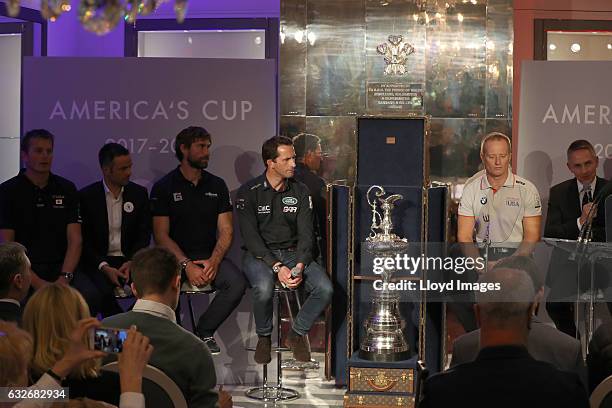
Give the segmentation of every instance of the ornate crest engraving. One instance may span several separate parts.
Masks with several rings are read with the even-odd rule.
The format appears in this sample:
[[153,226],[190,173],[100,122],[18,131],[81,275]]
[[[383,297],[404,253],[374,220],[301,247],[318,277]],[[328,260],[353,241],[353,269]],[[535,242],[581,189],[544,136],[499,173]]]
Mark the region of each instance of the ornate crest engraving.
[[406,62],[409,55],[415,52],[415,48],[410,43],[404,42],[402,35],[389,35],[388,39],[388,43],[383,43],[377,46],[377,52],[385,57],[384,58],[387,65],[384,72],[385,75],[405,75],[406,71]]

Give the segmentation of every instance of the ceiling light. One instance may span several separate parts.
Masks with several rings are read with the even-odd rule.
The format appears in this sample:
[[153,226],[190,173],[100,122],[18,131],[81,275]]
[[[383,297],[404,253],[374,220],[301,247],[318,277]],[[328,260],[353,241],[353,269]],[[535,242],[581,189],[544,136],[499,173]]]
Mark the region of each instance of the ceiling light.
[[557,47],[556,46],[554,43],[552,43],[549,45],[549,49],[552,51],[556,50]]
[[572,52],[576,53],[580,51],[581,49],[581,48],[580,44],[577,43],[573,43],[570,48]]

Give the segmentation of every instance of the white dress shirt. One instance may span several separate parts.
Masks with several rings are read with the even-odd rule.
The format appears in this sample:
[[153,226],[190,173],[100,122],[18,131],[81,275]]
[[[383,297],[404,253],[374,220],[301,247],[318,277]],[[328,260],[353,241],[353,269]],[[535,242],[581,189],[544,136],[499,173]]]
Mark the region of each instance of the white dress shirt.
[[134,305],[132,311],[137,312],[147,313],[156,316],[164,318],[176,323],[176,318],[175,311],[170,307],[162,303],[150,300],[142,299],[138,299]]
[[[108,251],[107,256],[124,256],[121,249],[121,232],[122,222],[123,200],[123,193],[124,189],[123,186],[117,198],[115,198],[103,179],[102,181],[104,188],[108,220],[109,234]],[[98,267],[98,269],[102,269],[102,267],[108,264],[107,262],[101,262]]]
[[[579,202],[581,206],[583,198],[586,192],[584,190],[583,192],[584,186],[580,181],[576,180],[577,182],[578,189],[579,193]],[[597,177],[595,177],[593,181],[590,184],[590,188],[592,197],[594,198],[594,194],[596,186]],[[580,221],[580,216],[579,218],[578,216],[577,221],[578,230],[582,230],[582,225]],[[581,214],[582,212],[582,208],[580,208]]]

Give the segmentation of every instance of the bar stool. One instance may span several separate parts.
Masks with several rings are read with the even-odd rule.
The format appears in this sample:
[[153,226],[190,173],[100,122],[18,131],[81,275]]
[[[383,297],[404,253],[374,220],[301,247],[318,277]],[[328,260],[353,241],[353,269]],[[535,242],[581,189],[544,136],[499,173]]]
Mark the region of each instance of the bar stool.
[[[287,309],[289,313],[289,318],[292,324],[295,317],[301,308],[302,304],[299,293],[296,289],[292,291],[284,291],[282,294],[284,298]],[[319,362],[311,358],[311,360],[307,362],[298,361],[293,358],[288,359],[283,359],[281,363],[282,368],[285,369],[297,371],[312,370],[318,370],[320,366]],[[289,299],[290,294],[294,295],[296,300],[295,304],[296,306],[295,310]],[[310,353],[310,343],[308,335],[306,333],[305,338]]]
[[[251,388],[245,391],[245,395],[250,398],[265,402],[288,401],[294,400],[300,398],[300,394],[294,389],[283,387],[282,380],[282,364],[281,353],[289,351],[291,349],[282,346],[281,331],[280,296],[281,292],[286,296],[292,290],[275,286],[273,296],[273,302],[276,307],[276,311],[277,347],[272,347],[272,352],[276,352],[277,366],[277,381],[275,385],[268,385],[267,378],[267,364],[263,364],[263,385]],[[248,347],[247,351],[255,351],[255,347]]]
[[198,287],[190,284],[189,281],[184,281],[181,286],[181,294],[187,295],[186,296],[190,315],[190,319],[192,327],[192,332],[196,334],[196,321],[192,303],[192,296],[197,295],[207,294],[209,295],[215,293],[216,291],[210,284],[202,287]]

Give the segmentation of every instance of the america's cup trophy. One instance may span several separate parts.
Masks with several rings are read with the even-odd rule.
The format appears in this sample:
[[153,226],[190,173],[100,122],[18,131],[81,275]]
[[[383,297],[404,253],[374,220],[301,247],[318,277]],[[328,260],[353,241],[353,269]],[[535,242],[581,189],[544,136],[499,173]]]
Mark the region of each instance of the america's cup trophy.
[[[382,290],[376,290],[371,301],[371,309],[365,324],[365,336],[360,345],[360,357],[367,360],[376,361],[398,361],[410,358],[409,346],[402,332],[403,323],[399,309],[399,295],[388,290],[388,284],[395,269],[386,267],[383,262],[383,271],[381,275],[383,283]],[[375,257],[393,257],[406,251],[409,245],[406,239],[402,239],[392,232],[393,227],[391,219],[391,214],[395,202],[402,199],[402,195],[394,194],[384,198],[386,193],[383,187],[374,185],[369,188],[366,195],[368,203],[372,209],[372,217],[371,232],[365,243],[365,249]],[[377,210],[377,201],[379,201],[383,216]]]

